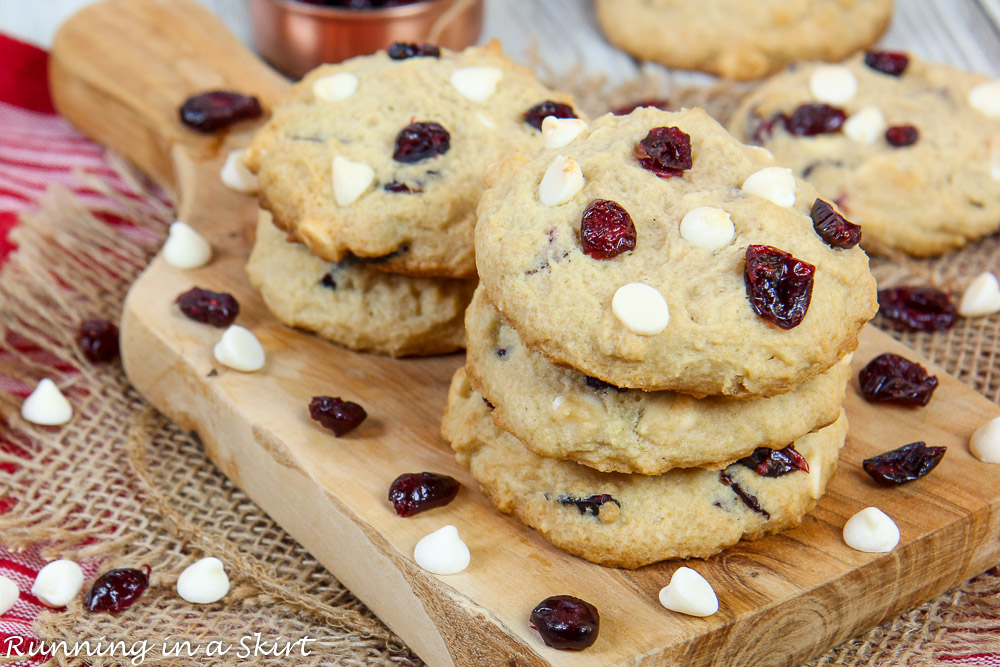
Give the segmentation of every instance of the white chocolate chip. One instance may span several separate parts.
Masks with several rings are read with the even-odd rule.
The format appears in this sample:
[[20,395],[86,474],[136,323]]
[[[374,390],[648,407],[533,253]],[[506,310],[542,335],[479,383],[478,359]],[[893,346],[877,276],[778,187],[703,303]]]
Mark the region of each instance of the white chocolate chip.
[[887,123],[881,110],[877,106],[871,105],[861,109],[847,118],[842,127],[843,133],[856,142],[867,144],[873,144],[883,136],[887,127]]
[[205,238],[186,223],[178,221],[170,225],[167,239],[163,247],[163,255],[166,262],[174,267],[182,269],[195,269],[206,265],[211,258],[212,254],[211,246]]
[[809,82],[810,91],[816,100],[830,104],[842,104],[849,101],[855,96],[858,86],[856,78],[850,69],[842,65],[820,65],[812,72]]
[[721,209],[713,207],[698,207],[688,212],[681,221],[679,233],[683,239],[696,246],[711,251],[715,251],[730,244],[735,236],[735,228],[729,213]]
[[503,75],[503,71],[499,68],[487,66],[461,68],[452,73],[450,81],[455,88],[461,95],[474,102],[485,102],[495,93],[497,86]]
[[223,565],[219,559],[212,557],[207,557],[197,561],[186,568],[179,577],[176,584],[176,589],[179,596],[186,601],[195,604],[210,604],[220,600],[230,591],[230,582]]
[[674,572],[668,585],[661,589],[659,593],[659,600],[662,605],[669,610],[693,616],[702,617],[711,616],[717,612],[719,607],[718,598],[711,584],[701,575],[693,569],[686,567],[680,567]]
[[569,201],[583,188],[585,181],[579,164],[574,159],[563,156],[557,156],[546,170],[539,186],[539,197],[542,203],[551,206],[561,205]]
[[459,573],[467,568],[471,559],[470,551],[459,535],[456,527],[452,525],[447,525],[442,528],[427,535],[418,542],[414,550],[414,560],[422,568],[434,574],[443,575],[449,575]]
[[812,498],[819,499],[823,494],[823,473],[821,461],[818,460],[814,462],[808,462],[809,468],[809,478],[810,494]]
[[560,148],[572,142],[587,126],[586,121],[576,118],[561,119],[554,116],[548,116],[543,119],[541,129],[546,149]]
[[221,339],[215,346],[213,352],[214,358],[220,363],[235,370],[243,372],[253,372],[261,369],[265,362],[265,354],[260,343],[252,332],[238,325],[231,325],[224,333]]
[[968,285],[960,301],[959,312],[963,317],[974,317],[992,315],[1000,312],[1000,284],[992,272],[984,272],[979,275]]
[[44,605],[55,608],[65,607],[78,595],[84,584],[84,574],[79,565],[72,561],[63,559],[48,563],[38,573],[31,589],[31,593]]
[[669,322],[669,311],[667,303],[661,293],[655,288],[644,283],[631,283],[618,288],[612,299],[612,310],[616,317],[631,331],[639,335],[649,336],[658,334],[666,328]]
[[71,405],[53,381],[48,378],[43,378],[34,390],[23,402],[21,408],[21,415],[25,420],[38,425],[54,426],[66,424],[72,418],[73,410]]
[[481,123],[488,128],[493,129],[497,127],[496,122],[482,112],[477,112],[476,116]]
[[796,182],[791,169],[779,167],[767,167],[750,175],[743,184],[742,189],[745,193],[761,197],[783,207],[790,207],[794,205],[796,197]]
[[368,189],[375,178],[375,172],[373,168],[364,162],[355,162],[341,156],[336,156],[333,161],[332,174],[333,187],[335,200],[339,206],[349,206],[362,196]]
[[19,598],[20,593],[17,584],[7,577],[0,576],[0,615],[7,613],[15,605]]
[[843,530],[844,541],[847,545],[856,550],[869,553],[884,553],[892,551],[897,545],[900,539],[900,532],[894,521],[882,511],[874,507],[867,507],[854,515],[846,523]]
[[345,99],[350,97],[356,92],[359,82],[357,76],[351,73],[344,72],[320,78],[313,83],[312,90],[315,97],[325,101],[336,101]]
[[1000,463],[1000,416],[988,422],[976,430],[970,440],[970,453],[982,462],[995,464]]
[[996,135],[991,139],[990,148],[990,174],[993,179],[1000,181],[1000,135]]
[[1000,80],[980,84],[972,88],[968,95],[968,102],[974,109],[987,116],[993,118],[1000,117]]
[[232,150],[228,155],[220,173],[221,180],[229,188],[245,194],[252,194],[258,191],[258,179],[245,165],[243,161],[244,149]]

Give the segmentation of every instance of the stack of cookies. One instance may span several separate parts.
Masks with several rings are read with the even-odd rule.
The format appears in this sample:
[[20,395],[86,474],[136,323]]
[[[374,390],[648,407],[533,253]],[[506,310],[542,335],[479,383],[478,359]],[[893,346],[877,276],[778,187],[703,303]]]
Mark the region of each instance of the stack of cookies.
[[478,214],[476,252],[480,283],[467,314],[468,358],[453,380],[442,432],[498,509],[514,515],[565,550],[601,564],[634,567],[669,558],[706,557],[738,541],[793,527],[817,503],[834,471],[848,428],[841,408],[860,329],[876,312],[875,283],[859,243],[860,231],[764,150],[743,145],[700,109],[669,113],[645,107],[625,116],[602,116],[564,147],[533,155],[515,155],[490,170]]
[[559,142],[583,126],[569,99],[542,86],[528,70],[513,65],[493,43],[457,53],[429,45],[395,44],[386,51],[315,69],[293,88],[245,153],[245,165],[258,176],[261,214],[247,271],[271,311],[286,324],[310,330],[348,347],[399,356],[450,352],[464,345],[463,313],[475,287],[474,242],[475,208],[484,189],[483,176],[487,166],[516,150],[536,151]]

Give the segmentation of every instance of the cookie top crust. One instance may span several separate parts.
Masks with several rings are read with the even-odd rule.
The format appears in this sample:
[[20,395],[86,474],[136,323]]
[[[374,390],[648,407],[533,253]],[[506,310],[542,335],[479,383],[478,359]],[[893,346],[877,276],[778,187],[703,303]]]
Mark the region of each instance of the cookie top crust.
[[856,348],[858,330],[876,311],[875,285],[865,253],[859,247],[833,248],[819,235],[812,219],[816,190],[776,164],[769,152],[741,144],[700,109],[671,113],[644,107],[627,116],[601,116],[568,145],[532,156],[511,156],[487,174],[488,189],[479,205],[476,244],[478,270],[489,300],[520,335],[522,342],[555,362],[619,387],[750,398],[781,394],[827,370]]
[[510,514],[538,531],[555,546],[593,562],[618,567],[634,568],[669,558],[708,557],[739,541],[777,532],[798,524],[803,516],[814,507],[836,470],[839,451],[844,445],[848,424],[843,412],[834,424],[796,440],[795,447],[808,464],[808,472],[798,470],[776,477],[761,476],[748,467],[737,463],[723,470],[679,469],[655,476],[602,473],[574,462],[540,457],[523,447],[515,437],[494,426],[483,398],[473,391],[462,368],[453,379],[441,432],[456,452],[456,459],[471,470],[481,489],[499,511]]
[[473,232],[475,207],[484,188],[483,174],[487,166],[515,150],[536,151],[547,143],[540,126],[545,115],[576,116],[571,98],[542,86],[529,70],[517,66],[504,56],[497,41],[457,53],[441,48],[439,56],[392,57],[385,51],[318,68],[298,82],[256,137],[245,157],[246,165],[259,176],[261,205],[273,213],[275,222],[327,261],[339,261],[349,254],[379,259],[378,270],[417,276],[474,278]]
[[872,52],[855,56],[841,65],[804,63],[768,80],[744,99],[730,126],[739,139],[767,147],[779,162],[816,187],[822,198],[836,202],[841,210],[864,229],[863,246],[873,252],[886,252],[896,249],[921,257],[941,254],[1000,229],[1000,84],[985,76],[926,62],[904,53]]
[[777,71],[789,63],[812,59],[837,61],[875,42],[888,25],[893,9],[892,0],[736,0],[714,0],[708,3],[695,0],[597,0],[598,19],[610,41],[641,57],[661,62],[671,67],[700,70],[728,78],[751,79]]
[[558,367],[522,344],[515,330],[505,324],[479,288],[465,316],[468,339],[466,370],[473,387],[492,405],[491,416],[497,426],[517,437],[527,449],[541,456],[572,460],[604,472],[619,472],[655,475],[680,467],[724,468],[736,460],[751,455],[757,447],[780,449],[806,434],[831,424],[839,417],[847,383],[851,375],[850,355],[826,372],[787,393],[766,399],[748,401],[716,397],[697,399],[685,394],[620,389],[570,369]]

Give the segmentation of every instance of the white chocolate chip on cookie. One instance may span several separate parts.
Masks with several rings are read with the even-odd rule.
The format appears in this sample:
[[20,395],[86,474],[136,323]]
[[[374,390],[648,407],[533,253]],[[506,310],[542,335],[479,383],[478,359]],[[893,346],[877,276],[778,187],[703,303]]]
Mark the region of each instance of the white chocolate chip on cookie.
[[583,188],[585,180],[579,165],[574,159],[563,156],[557,156],[548,167],[540,183],[538,192],[541,202],[550,206],[555,206],[563,204],[569,201]]
[[719,605],[717,596],[711,584],[701,575],[693,569],[686,567],[680,567],[674,572],[668,585],[660,590],[658,598],[661,604],[667,609],[688,615],[700,617],[706,617],[714,614],[718,611]]
[[842,65],[821,65],[815,69],[810,77],[809,86],[813,97],[818,101],[830,104],[842,104],[849,101],[856,95],[858,86],[856,78],[849,68]]
[[336,201],[339,206],[348,206],[353,203],[365,193],[375,179],[375,172],[373,168],[364,162],[353,161],[341,156],[336,156],[333,161],[332,176],[334,195]]
[[351,97],[357,90],[359,83],[357,76],[351,73],[345,72],[323,77],[315,81],[312,86],[313,94],[318,98],[325,101],[338,101]]
[[667,303],[661,293],[655,288],[644,283],[629,283],[617,289],[612,300],[612,310],[615,316],[631,331],[639,335],[650,336],[658,334],[666,328],[669,322],[669,311]]
[[969,104],[976,110],[985,115],[992,118],[1000,117],[1000,81],[991,81],[974,86],[969,92],[968,99]]
[[497,86],[503,75],[502,70],[495,67],[483,66],[461,68],[452,73],[449,81],[461,95],[472,101],[481,103],[486,101],[495,93]]
[[869,553],[884,553],[892,551],[897,545],[900,539],[900,532],[894,521],[882,511],[874,507],[868,507],[857,513],[848,520],[843,529],[843,536],[846,544],[856,550]]
[[558,118],[554,116],[548,116],[543,119],[541,129],[546,149],[560,148],[572,142],[587,126],[587,122],[576,118]]
[[873,144],[884,135],[887,125],[884,115],[877,106],[871,105],[861,109],[847,118],[842,127],[843,133],[856,142],[867,144]]
[[697,207],[686,214],[680,223],[680,235],[688,242],[698,247],[711,251],[717,250],[730,244],[735,236],[735,228],[729,213],[721,209],[713,207]]
[[796,198],[796,182],[791,169],[780,167],[767,167],[750,175],[743,184],[742,189],[745,193],[761,197],[785,208],[793,206]]

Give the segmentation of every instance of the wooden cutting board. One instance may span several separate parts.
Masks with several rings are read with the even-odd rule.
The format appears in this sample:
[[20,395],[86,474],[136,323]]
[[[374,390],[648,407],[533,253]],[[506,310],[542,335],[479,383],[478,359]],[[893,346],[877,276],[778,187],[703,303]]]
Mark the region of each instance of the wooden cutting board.
[[[210,459],[432,665],[791,664],[854,636],[1000,562],[1000,467],[980,463],[968,454],[968,438],[979,425],[1000,414],[998,407],[930,364],[942,381],[934,400],[923,410],[872,406],[861,400],[854,385],[847,392],[851,432],[838,472],[817,510],[796,530],[736,547],[694,566],[715,585],[721,610],[709,619],[686,617],[661,608],[656,595],[678,565],[669,562],[629,572],[596,566],[556,550],[531,530],[494,511],[438,434],[450,375],[464,361],[460,355],[420,360],[395,360],[352,352],[279,324],[266,310],[243,274],[255,218],[255,200],[227,190],[217,178],[226,151],[246,145],[255,127],[247,124],[220,136],[204,137],[186,129],[177,121],[177,107],[188,95],[216,87],[256,94],[270,109],[288,85],[249,52],[211,15],[189,0],[107,0],[74,16],[58,33],[51,60],[52,89],[58,109],[83,131],[131,159],[176,195],[179,216],[206,235],[216,250],[206,268],[181,272],[157,257],[128,293],[122,321],[122,358],[131,381],[160,411],[200,434]],[[255,331],[268,354],[267,365],[258,373],[242,374],[214,364],[210,352],[222,331],[186,320],[173,304],[176,295],[194,285],[233,293],[242,305],[239,323]],[[580,654],[547,649],[527,624],[533,605],[551,594],[573,594],[596,604],[603,620],[599,641]],[[861,459],[916,440],[950,447],[945,460],[928,478],[896,489],[879,488],[860,470]],[[386,499],[388,485],[398,474],[427,470],[452,474],[466,486],[452,505],[408,519],[397,518]],[[472,552],[472,566],[458,575],[438,578],[419,569],[412,561],[412,548],[422,536],[448,523],[456,525]],[[840,530],[848,517],[870,504],[880,507],[899,523],[903,540],[892,554],[856,553],[843,543]],[[371,418],[350,437],[336,439],[309,420],[306,407],[312,395],[335,394],[362,403]],[[917,355],[870,327],[855,358],[856,369],[884,350]]]

